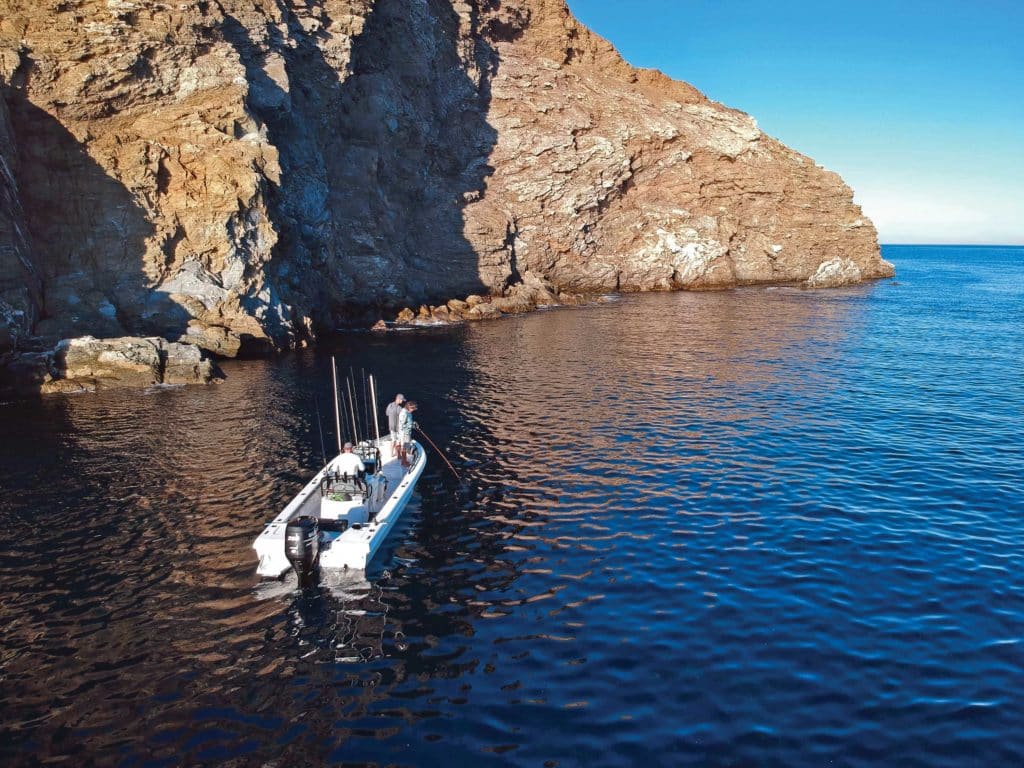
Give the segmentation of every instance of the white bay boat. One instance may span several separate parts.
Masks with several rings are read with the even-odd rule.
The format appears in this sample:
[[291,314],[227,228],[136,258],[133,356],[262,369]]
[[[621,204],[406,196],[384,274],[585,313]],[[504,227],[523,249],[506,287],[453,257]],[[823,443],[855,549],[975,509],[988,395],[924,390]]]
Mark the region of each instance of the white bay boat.
[[[411,497],[426,464],[426,453],[418,442],[413,441],[406,457],[407,467],[393,450],[390,438],[381,438],[378,425],[376,439],[362,439],[353,448],[367,470],[355,476],[341,473],[338,466],[343,456],[341,452],[326,464],[264,529],[252,545],[259,558],[257,574],[265,578],[280,578],[291,568],[295,569],[301,581],[307,581],[321,570],[364,570],[395,526]],[[353,383],[348,382],[348,412],[352,417],[352,434],[359,432]],[[335,418],[340,452],[342,436],[336,373],[332,362],[335,390]],[[376,391],[372,375],[369,382],[373,413],[376,414]]]
[[[414,441],[408,470],[402,466],[399,457],[393,454],[389,440],[365,441],[355,446],[368,468],[365,479],[351,478],[337,474],[333,469],[336,458],[331,460],[265,528],[253,545],[259,558],[258,575],[278,579],[292,567],[287,550],[287,535],[310,537],[310,529],[317,538],[316,547],[320,568],[364,570],[393,528],[407,505],[426,463],[426,455],[419,444]],[[371,455],[379,455],[379,461],[373,461]]]

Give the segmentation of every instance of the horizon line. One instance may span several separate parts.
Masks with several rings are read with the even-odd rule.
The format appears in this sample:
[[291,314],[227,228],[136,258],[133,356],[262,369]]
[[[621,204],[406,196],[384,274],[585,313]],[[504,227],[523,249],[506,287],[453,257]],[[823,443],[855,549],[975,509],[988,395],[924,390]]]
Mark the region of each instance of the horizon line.
[[989,248],[1024,248],[1024,242],[1018,243],[962,243],[940,242],[880,242],[879,245],[889,247],[893,246],[900,247],[966,247]]

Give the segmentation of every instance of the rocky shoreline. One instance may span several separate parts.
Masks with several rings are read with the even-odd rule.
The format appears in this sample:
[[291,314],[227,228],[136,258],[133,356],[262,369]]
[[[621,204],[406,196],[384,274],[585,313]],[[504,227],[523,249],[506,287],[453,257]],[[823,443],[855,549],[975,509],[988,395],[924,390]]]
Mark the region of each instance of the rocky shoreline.
[[[421,304],[417,309],[406,307],[398,312],[391,325],[403,326],[429,324],[433,325],[492,319],[507,315],[521,314],[541,307],[577,305],[589,301],[585,295],[559,291],[541,276],[527,271],[520,281],[498,295],[469,294],[463,299],[453,299],[438,305]],[[386,330],[390,325],[382,319],[372,327],[376,330]]]
[[[60,341],[53,348],[41,349],[42,340],[29,338],[25,348],[11,349],[0,355],[0,396],[25,396],[90,392],[118,388],[141,388],[160,385],[175,386],[215,383],[224,377],[215,360],[236,357],[237,348],[218,355],[185,340],[171,341],[158,337],[123,337],[103,339],[85,336]],[[375,332],[384,332],[405,327],[440,326],[493,319],[530,312],[540,308],[591,304],[607,294],[585,294],[560,291],[542,276],[527,272],[521,280],[498,295],[471,294],[462,299],[452,299],[442,304],[402,308],[390,319],[381,318],[368,329]],[[809,289],[832,288],[858,284],[866,280],[853,261],[838,259],[823,264],[809,279],[795,285]],[[366,329],[368,323],[351,327]]]
[[[542,276],[527,272],[522,280],[497,296],[471,294],[463,299],[452,299],[440,305],[421,304],[417,308],[403,307],[390,322],[382,318],[372,326],[372,330],[385,331],[393,327],[448,324],[489,319],[529,312],[539,308],[555,306],[573,306],[590,303],[608,293],[573,293],[560,291]],[[755,282],[743,284],[748,286],[793,285],[808,289],[835,288],[859,284],[869,280],[895,276],[894,268],[866,277],[855,262],[849,259],[838,258],[822,263],[812,276],[802,281]],[[716,285],[685,289],[663,288],[660,290],[728,290],[741,284],[731,285]]]

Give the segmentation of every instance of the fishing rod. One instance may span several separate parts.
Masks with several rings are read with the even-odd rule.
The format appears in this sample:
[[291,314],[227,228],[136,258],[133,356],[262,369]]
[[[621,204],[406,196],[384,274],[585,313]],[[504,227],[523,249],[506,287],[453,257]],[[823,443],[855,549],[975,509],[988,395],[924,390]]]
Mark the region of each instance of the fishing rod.
[[320,410],[318,397],[314,391],[314,398],[316,411],[318,431],[319,433],[322,456],[324,465],[327,465],[326,453],[322,425],[322,419]]
[[[355,381],[354,368],[350,365],[347,383],[349,394],[350,402],[352,406],[352,413],[354,428],[357,434],[362,434],[362,426],[358,411],[356,393],[357,391]],[[354,437],[353,442],[358,443],[358,437]]]
[[[348,415],[344,390],[343,388],[339,395],[340,407],[340,429],[341,441],[348,441]],[[343,449],[339,446],[339,453]]]
[[338,448],[338,452],[342,453],[342,437],[338,393],[337,370],[336,362],[334,356],[331,357],[333,387],[335,414],[336,432]]
[[369,380],[370,393],[372,400],[373,418],[377,442],[380,443],[381,436],[378,418],[377,390],[376,385],[376,381],[371,373]]
[[427,441],[441,457],[458,480],[461,482],[461,478],[460,476],[451,463],[440,449],[436,445],[418,424],[414,424],[415,429],[420,432]]
[[359,443],[359,429],[357,421],[357,411],[354,394],[354,388],[351,377],[347,382],[348,395],[349,399],[349,412],[352,420],[353,432],[353,443]]
[[368,384],[365,369],[361,369],[361,373],[363,389],[363,413],[365,429],[365,433],[368,437],[371,433],[370,430],[369,407],[370,402],[368,392]]

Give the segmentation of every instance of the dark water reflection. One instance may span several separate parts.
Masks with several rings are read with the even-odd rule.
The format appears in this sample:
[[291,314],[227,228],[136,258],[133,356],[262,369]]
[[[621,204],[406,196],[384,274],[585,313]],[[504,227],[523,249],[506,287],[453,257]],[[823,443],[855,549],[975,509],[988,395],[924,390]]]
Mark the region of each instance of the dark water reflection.
[[51,399],[0,406],[0,517],[6,540],[0,559],[0,755],[7,764],[379,764],[1010,765],[1024,761],[1024,609],[1021,411],[1024,406],[1024,250],[893,249],[901,280],[843,291],[762,290],[649,296],[459,328],[346,338],[336,350],[344,364],[377,372],[389,396],[397,386],[424,403],[420,421],[465,476],[460,484],[434,459],[403,524],[367,581],[336,582],[304,595],[285,585],[257,585],[250,544],[261,527],[321,463],[313,395],[328,403],[327,358],[309,353],[276,361],[231,363],[220,387]]

